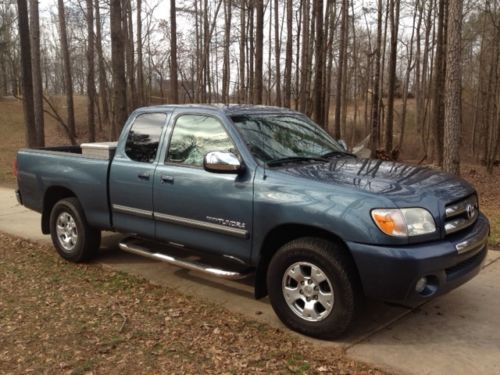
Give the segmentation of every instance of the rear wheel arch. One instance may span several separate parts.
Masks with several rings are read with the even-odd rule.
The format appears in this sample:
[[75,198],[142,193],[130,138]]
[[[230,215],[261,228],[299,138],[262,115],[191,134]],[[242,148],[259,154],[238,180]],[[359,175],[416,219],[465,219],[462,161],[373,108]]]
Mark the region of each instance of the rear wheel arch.
[[348,247],[341,237],[334,233],[317,227],[298,224],[285,224],[274,228],[267,234],[261,246],[258,264],[256,269],[255,284],[255,298],[259,299],[264,297],[268,294],[267,287],[266,277],[269,264],[274,254],[284,245],[294,240],[305,237],[310,237],[322,239],[335,243],[345,250],[345,254],[348,261],[352,263],[353,268],[356,272],[356,276],[359,281],[359,285],[361,285],[359,273],[356,264]]
[[43,234],[50,234],[50,218],[51,212],[55,204],[62,199],[72,197],[78,198],[75,193],[69,189],[61,186],[50,186],[46,191],[44,195],[43,202],[42,217],[41,221],[42,231]]

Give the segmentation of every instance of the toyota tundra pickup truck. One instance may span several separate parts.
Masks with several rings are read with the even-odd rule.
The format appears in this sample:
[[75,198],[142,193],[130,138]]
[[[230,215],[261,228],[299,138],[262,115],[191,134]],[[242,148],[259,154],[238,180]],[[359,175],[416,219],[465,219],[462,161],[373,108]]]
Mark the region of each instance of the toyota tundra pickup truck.
[[101,231],[113,231],[125,234],[119,246],[122,250],[231,280],[254,274],[256,299],[268,295],[274,311],[288,327],[307,335],[320,338],[336,338],[348,328],[364,297],[403,303],[423,301],[450,291],[477,275],[486,256],[489,222],[479,209],[477,192],[469,183],[460,178],[425,167],[357,157],[304,115],[287,109],[260,106],[218,105],[164,105],[137,109],[131,114],[117,142],[84,144],[80,146],[19,150],[17,157],[17,198],[22,205],[41,213],[41,231],[50,235],[57,252],[65,259],[75,262],[86,261],[99,250]]

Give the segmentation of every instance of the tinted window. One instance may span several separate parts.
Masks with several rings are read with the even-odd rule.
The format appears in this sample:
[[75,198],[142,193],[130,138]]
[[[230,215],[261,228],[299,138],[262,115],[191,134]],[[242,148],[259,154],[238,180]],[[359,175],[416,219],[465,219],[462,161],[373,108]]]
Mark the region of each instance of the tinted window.
[[229,151],[234,152],[234,147],[232,142],[220,122],[216,119],[212,117],[200,115],[183,115],[177,119],[171,139],[167,158],[167,162],[183,164],[194,166],[202,166],[204,157],[208,152],[217,151]]
[[159,113],[154,113],[150,114],[143,114],[136,117],[127,138],[125,149],[127,156],[136,161],[142,162],[151,163],[155,160],[162,130],[166,120],[166,115]]

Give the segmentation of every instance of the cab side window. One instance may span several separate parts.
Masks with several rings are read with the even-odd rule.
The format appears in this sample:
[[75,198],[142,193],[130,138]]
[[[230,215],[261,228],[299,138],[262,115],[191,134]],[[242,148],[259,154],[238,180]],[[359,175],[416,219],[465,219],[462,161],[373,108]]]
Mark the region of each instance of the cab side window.
[[166,120],[166,114],[160,113],[146,113],[136,117],[132,126],[129,132],[125,147],[125,152],[129,158],[135,161],[147,163],[153,163],[156,157],[157,152],[162,130]]
[[168,153],[165,162],[198,167],[202,167],[204,156],[209,152],[218,151],[229,152],[235,152],[235,147],[220,121],[210,116],[198,115],[182,115],[176,121],[170,143]]

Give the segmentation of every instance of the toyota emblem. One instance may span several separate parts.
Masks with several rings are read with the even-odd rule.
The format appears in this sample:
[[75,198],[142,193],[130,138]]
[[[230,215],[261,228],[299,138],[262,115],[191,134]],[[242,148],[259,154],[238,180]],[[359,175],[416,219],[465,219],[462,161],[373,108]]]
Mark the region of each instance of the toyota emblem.
[[476,211],[476,207],[472,204],[467,204],[466,209],[466,214],[468,219],[471,220],[475,215]]

